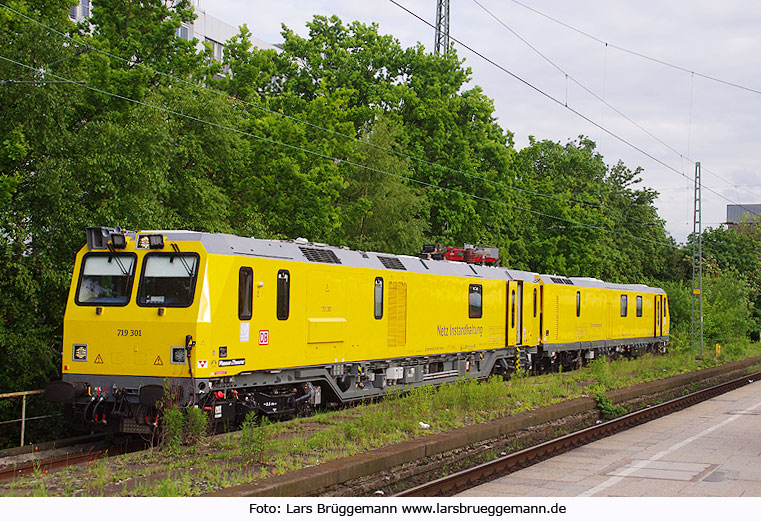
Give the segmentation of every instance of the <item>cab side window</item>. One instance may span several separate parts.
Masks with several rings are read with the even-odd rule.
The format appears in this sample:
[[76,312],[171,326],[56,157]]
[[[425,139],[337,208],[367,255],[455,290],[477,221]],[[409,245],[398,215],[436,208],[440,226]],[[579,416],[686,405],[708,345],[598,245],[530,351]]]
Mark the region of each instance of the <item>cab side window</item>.
[[482,318],[482,284],[470,284],[469,287],[468,304],[469,302],[469,318]]
[[383,277],[376,277],[374,284],[374,315],[375,319],[381,319],[383,316]]
[[642,317],[643,315],[643,297],[641,296],[637,296],[636,299],[636,316],[638,317]]
[[250,320],[252,316],[253,284],[253,270],[249,267],[242,267],[239,271],[239,288],[238,311],[239,320]]
[[277,276],[277,316],[278,320],[287,320],[289,316],[290,292],[290,275],[288,270],[279,270]]

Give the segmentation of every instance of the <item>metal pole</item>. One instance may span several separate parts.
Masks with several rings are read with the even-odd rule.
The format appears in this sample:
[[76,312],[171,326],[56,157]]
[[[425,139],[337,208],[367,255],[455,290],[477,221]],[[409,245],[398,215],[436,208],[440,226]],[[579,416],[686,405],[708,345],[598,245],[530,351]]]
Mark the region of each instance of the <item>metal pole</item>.
[[23,447],[25,439],[25,430],[26,408],[26,393],[22,397],[22,405],[21,428],[21,440],[20,446]]
[[437,0],[436,20],[436,24],[434,48],[434,55],[443,55],[447,53],[449,49],[450,38],[449,37],[449,0]]
[[[701,162],[695,162],[694,213],[692,279],[692,341],[693,353],[699,342],[699,356],[695,357],[702,360],[703,354],[703,306],[702,283],[702,223],[701,200]],[[699,341],[698,340],[698,331],[699,329]]]

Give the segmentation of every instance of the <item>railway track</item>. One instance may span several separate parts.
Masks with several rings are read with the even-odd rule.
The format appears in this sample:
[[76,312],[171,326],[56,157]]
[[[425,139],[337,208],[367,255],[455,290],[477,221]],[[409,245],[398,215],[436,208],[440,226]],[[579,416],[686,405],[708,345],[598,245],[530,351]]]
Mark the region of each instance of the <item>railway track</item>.
[[397,497],[448,497],[473,487],[493,480],[597,440],[617,433],[688,407],[740,387],[761,377],[761,371],[752,374],[647,408],[517,452],[457,473],[421,485],[396,494]]
[[[145,441],[134,437],[124,437],[109,441],[105,441],[105,435],[95,435],[90,439],[80,440],[79,443],[66,448],[61,448],[54,450],[45,450],[34,453],[32,457],[17,463],[0,460],[0,481],[35,473],[46,473],[52,470],[84,462],[91,462],[107,456],[112,456],[144,449],[147,445]],[[47,457],[46,453],[55,453]],[[66,452],[61,455],[61,451]]]

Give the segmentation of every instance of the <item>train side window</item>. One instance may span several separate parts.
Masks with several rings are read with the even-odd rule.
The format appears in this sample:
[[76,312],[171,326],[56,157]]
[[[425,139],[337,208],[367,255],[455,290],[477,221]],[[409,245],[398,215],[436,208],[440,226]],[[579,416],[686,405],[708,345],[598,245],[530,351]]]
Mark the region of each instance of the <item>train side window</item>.
[[381,319],[383,316],[383,277],[376,277],[374,284],[374,315],[375,319]]
[[482,284],[469,284],[469,291],[468,299],[469,307],[469,318],[482,318]]
[[290,275],[288,270],[279,270],[277,276],[277,318],[280,320],[287,320],[289,316],[290,290]]
[[253,284],[253,270],[249,267],[242,267],[239,271],[239,288],[238,311],[239,320],[250,320],[252,316]]
[[636,299],[636,316],[638,317],[642,317],[643,313],[643,297],[641,296],[637,296]]
[[668,302],[666,298],[664,298],[663,305],[663,316],[665,317],[667,316]]
[[580,318],[581,304],[581,296],[580,291],[577,291],[576,296],[576,316]]
[[628,300],[627,295],[621,295],[620,299],[620,316],[622,317],[626,317],[627,315],[627,306]]
[[513,289],[511,296],[511,328],[515,328],[515,292]]
[[533,291],[533,317],[536,318],[537,314],[537,291],[536,287]]

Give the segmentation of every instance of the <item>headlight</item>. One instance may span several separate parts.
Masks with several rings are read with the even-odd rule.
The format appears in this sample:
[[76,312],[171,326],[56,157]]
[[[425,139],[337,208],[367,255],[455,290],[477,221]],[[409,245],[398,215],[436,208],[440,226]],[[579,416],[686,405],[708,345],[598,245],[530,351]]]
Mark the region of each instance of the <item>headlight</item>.
[[73,348],[72,361],[87,361],[88,345],[86,344],[74,344]]
[[138,239],[138,248],[147,249],[162,249],[164,246],[163,235],[140,235]]

